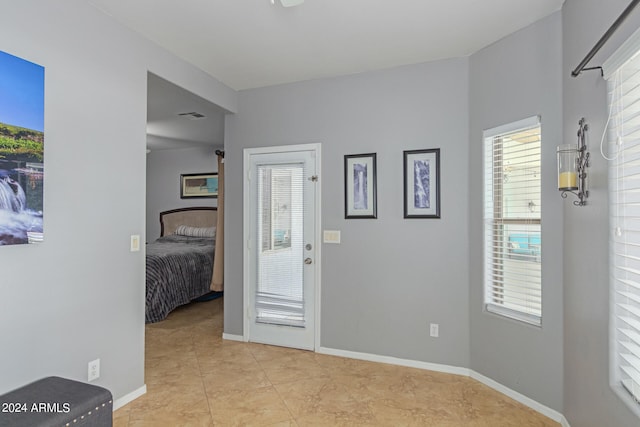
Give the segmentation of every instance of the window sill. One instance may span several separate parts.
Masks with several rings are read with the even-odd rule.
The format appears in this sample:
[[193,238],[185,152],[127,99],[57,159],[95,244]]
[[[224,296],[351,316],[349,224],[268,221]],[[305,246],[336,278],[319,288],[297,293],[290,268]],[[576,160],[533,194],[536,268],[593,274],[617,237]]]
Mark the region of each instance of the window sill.
[[486,303],[485,306],[485,311],[494,314],[530,325],[541,328],[541,317],[524,313],[501,306],[496,304]]
[[636,401],[626,389],[621,385],[612,384],[611,388],[618,398],[620,398],[623,402],[630,410],[636,417],[640,418],[640,403]]

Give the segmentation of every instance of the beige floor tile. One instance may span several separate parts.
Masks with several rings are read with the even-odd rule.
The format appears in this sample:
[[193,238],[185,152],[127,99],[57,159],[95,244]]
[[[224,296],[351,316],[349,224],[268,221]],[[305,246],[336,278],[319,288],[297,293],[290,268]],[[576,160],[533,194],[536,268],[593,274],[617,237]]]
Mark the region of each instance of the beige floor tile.
[[170,331],[158,331],[154,333],[146,335],[145,344],[145,354],[149,354],[156,358],[165,357],[169,357],[173,358],[187,352],[195,352],[195,347],[192,338],[181,330],[174,330]]
[[128,427],[129,423],[129,408],[120,408],[120,409],[114,412],[113,415],[113,427]]
[[[366,417],[359,417],[346,414],[333,414],[319,413],[317,414],[306,415],[296,420],[297,426],[310,426],[345,427],[350,426],[375,427],[384,427],[384,425],[380,423],[372,417],[370,415]],[[392,426],[387,424],[387,427]]]
[[210,413],[176,413],[170,410],[159,410],[145,414],[143,418],[131,420],[128,425],[130,427],[209,427],[214,426]]
[[226,342],[212,349],[200,349],[196,350],[200,372],[207,373],[216,373],[222,371],[221,367],[227,368],[228,367],[254,367],[259,370],[259,365],[254,357],[242,343],[230,343]]
[[[384,371],[387,371],[394,368],[390,365],[379,363],[358,360],[328,355],[316,354],[314,356],[317,362],[328,370],[332,374],[364,375],[365,376],[378,374]],[[404,369],[400,367],[394,367],[397,369]]]
[[404,388],[401,377],[396,378],[385,376],[371,376],[340,374],[330,376],[333,381],[345,387],[353,398],[359,401],[367,402],[371,400],[382,399],[388,396],[401,396],[409,398],[414,398],[414,394]]
[[246,345],[249,350],[259,362],[277,359],[284,357],[314,357],[314,353],[309,351],[276,346],[253,343],[247,343]]
[[265,427],[297,427],[298,425],[295,420],[291,419],[290,420],[279,422],[273,424],[269,424],[268,426]]
[[313,356],[302,353],[297,355],[281,357],[281,358],[266,360],[259,362],[260,367],[263,369],[272,384],[279,384],[303,379],[328,377],[327,371],[317,363]]
[[270,386],[246,391],[233,392],[224,394],[209,399],[212,418],[215,425],[224,425],[261,426],[290,422],[292,415],[284,404],[278,393],[273,386]]
[[203,380],[208,398],[215,398],[233,392],[251,391],[257,389],[272,386],[264,371],[257,367],[231,367],[219,369],[219,372],[203,374]]
[[130,422],[137,419],[143,419],[148,416],[150,412],[164,410],[178,414],[208,413],[209,409],[207,397],[201,380],[198,384],[174,384],[148,385],[147,389],[147,393],[130,404]]
[[345,423],[362,421],[371,422],[375,421],[366,404],[359,402],[352,397],[345,387],[332,381],[328,378],[313,378],[284,383],[275,385],[276,389],[295,418],[299,423],[303,418],[307,422],[314,420],[321,422]]
[[145,360],[145,381],[147,385],[151,383],[162,383],[168,381],[178,381],[185,378],[200,378],[201,372],[195,352],[187,352],[185,353],[173,354],[169,356],[157,357],[147,357]]
[[415,426],[436,425],[446,422],[454,422],[458,425],[463,425],[460,417],[456,417],[452,420],[448,420],[449,414],[441,413],[436,409],[429,410],[422,408],[415,402],[399,399],[388,399],[369,400],[368,405],[370,411],[381,425],[406,426]]
[[470,427],[511,427],[515,426],[522,427],[556,427],[560,424],[553,422],[553,421],[538,414],[534,414],[518,416],[506,415],[489,415],[469,421],[467,425]]
[[146,325],[145,379],[147,393],[114,413],[114,427],[163,426],[260,426],[287,427],[310,426],[364,426],[511,427],[559,427],[553,421],[478,382],[467,377],[319,354],[307,351],[250,343],[222,340],[222,299],[182,307],[171,313],[165,321]]

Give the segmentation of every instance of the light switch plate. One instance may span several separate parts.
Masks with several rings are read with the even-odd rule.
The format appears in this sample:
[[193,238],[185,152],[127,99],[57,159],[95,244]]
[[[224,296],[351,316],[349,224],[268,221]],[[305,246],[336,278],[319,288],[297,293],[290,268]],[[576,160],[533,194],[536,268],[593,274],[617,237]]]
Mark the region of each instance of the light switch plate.
[[135,252],[140,251],[140,236],[138,235],[131,235],[130,246],[130,250],[131,252]]
[[323,239],[324,243],[339,244],[341,243],[341,232],[338,230],[324,230],[323,235]]

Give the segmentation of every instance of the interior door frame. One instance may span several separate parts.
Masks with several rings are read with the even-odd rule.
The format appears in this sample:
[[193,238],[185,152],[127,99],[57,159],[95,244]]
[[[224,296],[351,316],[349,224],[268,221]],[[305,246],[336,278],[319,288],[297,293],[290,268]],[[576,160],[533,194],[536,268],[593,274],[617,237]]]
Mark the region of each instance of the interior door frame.
[[320,348],[321,292],[321,249],[322,245],[321,234],[321,186],[322,182],[321,175],[321,143],[303,144],[249,148],[243,149],[243,313],[243,341],[249,342],[250,305],[250,249],[249,244],[251,225],[250,205],[251,192],[249,178],[251,168],[251,155],[294,152],[299,151],[311,151],[315,161],[316,176],[318,176],[314,200],[315,208],[315,218],[314,233],[315,247],[314,261],[316,265],[314,276],[315,285],[314,306],[314,351],[318,352]]

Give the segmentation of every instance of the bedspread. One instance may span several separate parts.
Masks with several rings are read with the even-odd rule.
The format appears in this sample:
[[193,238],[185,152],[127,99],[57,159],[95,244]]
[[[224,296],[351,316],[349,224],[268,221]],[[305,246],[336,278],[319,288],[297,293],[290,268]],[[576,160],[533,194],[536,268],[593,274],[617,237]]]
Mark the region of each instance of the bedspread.
[[147,323],[153,323],[164,319],[173,309],[209,292],[212,275],[215,243],[215,239],[190,237],[175,235],[169,235],[160,238],[146,246],[146,304],[145,319]]

